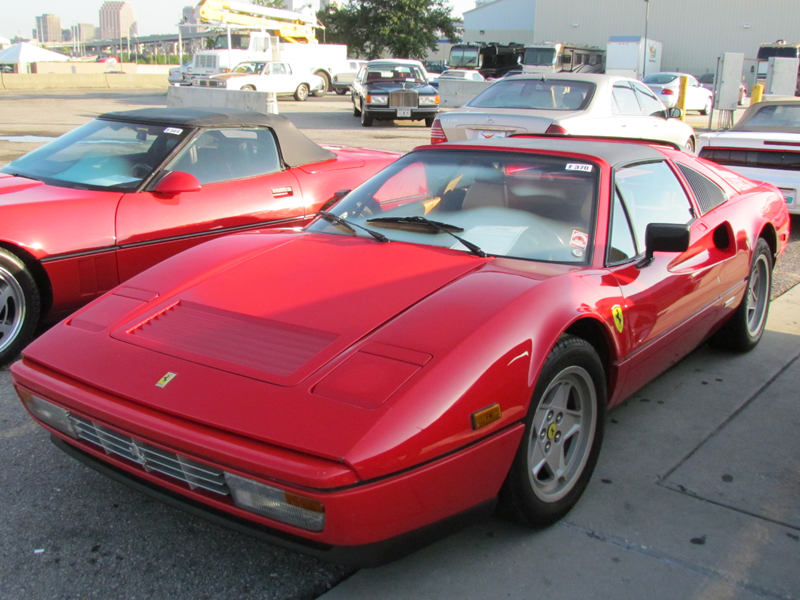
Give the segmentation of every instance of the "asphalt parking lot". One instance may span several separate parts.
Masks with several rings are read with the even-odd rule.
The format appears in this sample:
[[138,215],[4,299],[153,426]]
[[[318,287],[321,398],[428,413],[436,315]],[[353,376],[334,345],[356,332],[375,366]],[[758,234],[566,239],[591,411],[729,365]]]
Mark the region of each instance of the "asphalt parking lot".
[[[359,571],[326,564],[217,527],[142,496],[99,475],[62,454],[30,420],[11,389],[7,368],[0,373],[0,600],[106,598],[244,599],[477,598],[711,598],[715,599],[800,598],[800,435],[800,405],[796,382],[800,376],[800,287],[790,289],[800,281],[800,220],[794,218],[791,249],[776,268],[773,308],[765,337],[755,351],[739,357],[703,347],[608,415],[606,440],[595,475],[584,498],[563,522],[534,533],[496,518],[477,524],[387,567]],[[105,111],[166,105],[165,93],[101,91],[0,92],[0,165],[38,146],[42,141],[7,141],[3,136],[57,136]],[[279,110],[316,141],[406,151],[428,142],[429,130],[419,123],[380,124],[362,129],[346,98],[332,95],[303,103],[279,102]],[[688,117],[697,129],[707,125],[708,117]]]

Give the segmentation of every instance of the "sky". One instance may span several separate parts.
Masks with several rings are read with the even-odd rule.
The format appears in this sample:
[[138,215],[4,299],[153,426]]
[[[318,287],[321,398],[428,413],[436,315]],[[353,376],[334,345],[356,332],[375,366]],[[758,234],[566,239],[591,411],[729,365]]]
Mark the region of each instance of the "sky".
[[[35,25],[35,17],[49,13],[60,17],[62,30],[81,22],[99,26],[99,10],[104,0],[80,0],[69,2],[62,0],[27,0],[23,2],[16,0],[0,0],[0,36],[10,39],[18,35],[30,37]],[[127,0],[132,4],[137,16],[139,36],[173,32],[176,30],[175,24],[180,20],[183,7],[196,4],[196,0]],[[474,0],[445,0],[445,4],[450,4],[458,17],[475,6]]]

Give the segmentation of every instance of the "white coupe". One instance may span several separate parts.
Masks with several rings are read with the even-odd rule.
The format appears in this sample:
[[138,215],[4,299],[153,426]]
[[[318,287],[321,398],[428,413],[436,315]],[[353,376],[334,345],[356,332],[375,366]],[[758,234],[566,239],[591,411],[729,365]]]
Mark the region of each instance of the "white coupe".
[[326,83],[322,78],[309,72],[295,73],[290,64],[283,62],[248,61],[239,64],[229,73],[221,74],[195,79],[192,84],[201,87],[222,88],[233,90],[272,92],[278,95],[293,95],[295,100],[304,101],[308,98],[309,94],[321,95],[325,93]]

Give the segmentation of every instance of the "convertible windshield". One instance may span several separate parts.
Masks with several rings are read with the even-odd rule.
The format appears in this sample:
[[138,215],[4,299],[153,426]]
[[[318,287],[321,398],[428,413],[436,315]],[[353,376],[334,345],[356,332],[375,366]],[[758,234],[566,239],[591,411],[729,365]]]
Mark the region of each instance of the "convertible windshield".
[[749,115],[745,115],[741,122],[734,127],[734,130],[743,131],[788,131],[797,132],[800,127],[800,103],[785,104],[773,103],[766,103]]
[[[380,230],[390,240],[442,247],[460,251],[541,261],[583,263],[587,261],[594,225],[599,174],[597,165],[581,160],[532,154],[489,151],[417,151],[407,155],[353,191],[329,211],[352,224]],[[343,235],[354,235],[328,220],[317,219],[308,230]],[[478,250],[465,245],[456,238],[463,238]]]
[[594,93],[595,84],[587,81],[563,80],[539,78],[535,79],[527,78],[519,78],[499,81],[485,90],[468,103],[468,107],[549,110],[584,110],[589,103]]
[[43,181],[52,185],[100,190],[129,191],[136,189],[164,160],[190,130],[185,128],[131,123],[98,119],[86,124],[3,167],[0,171]]

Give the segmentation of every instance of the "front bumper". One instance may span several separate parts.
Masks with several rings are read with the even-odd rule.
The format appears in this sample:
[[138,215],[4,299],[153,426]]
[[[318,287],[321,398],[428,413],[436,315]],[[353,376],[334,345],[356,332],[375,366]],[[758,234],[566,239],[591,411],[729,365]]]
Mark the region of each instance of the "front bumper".
[[242,438],[232,449],[225,433],[204,426],[201,440],[191,424],[179,425],[152,411],[140,412],[122,399],[115,398],[23,360],[11,367],[15,385],[68,411],[72,415],[170,453],[295,494],[310,498],[324,505],[325,527],[319,532],[306,530],[241,509],[229,496],[194,487],[182,480],[154,471],[83,438],[76,439],[37,420],[53,435],[55,443],[64,451],[106,475],[168,503],[227,526],[288,548],[336,562],[360,566],[375,566],[405,555],[449,532],[492,507],[519,444],[523,427],[518,423],[451,454],[385,478],[335,486],[314,485],[308,461],[330,463],[329,471],[345,465],[262,445],[260,461],[254,453],[254,441]]
[[435,118],[439,112],[438,108],[389,108],[385,107],[369,105],[365,107],[368,115],[375,119],[396,120],[421,120],[429,118]]

